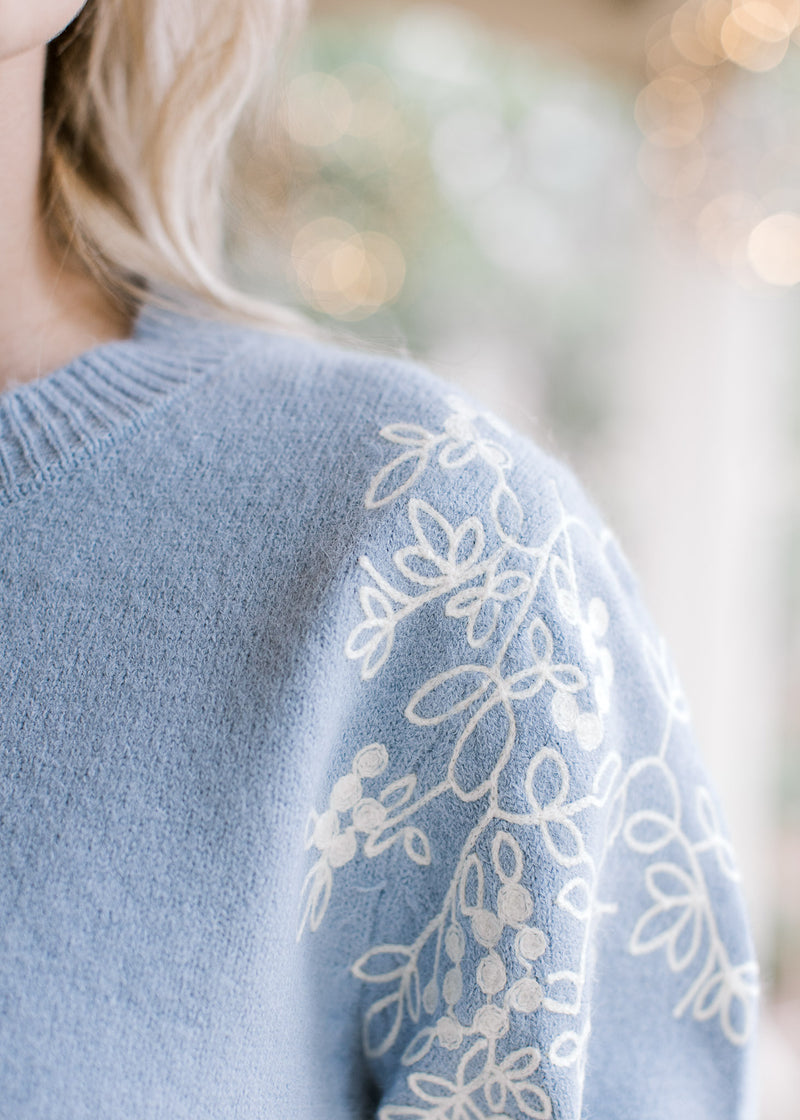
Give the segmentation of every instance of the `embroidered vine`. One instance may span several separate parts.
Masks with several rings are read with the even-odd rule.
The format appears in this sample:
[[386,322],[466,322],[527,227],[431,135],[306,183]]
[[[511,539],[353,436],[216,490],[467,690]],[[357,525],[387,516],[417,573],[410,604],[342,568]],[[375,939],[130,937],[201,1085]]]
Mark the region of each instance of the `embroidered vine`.
[[[377,742],[363,746],[333,787],[326,810],[310,814],[305,846],[319,853],[304,882],[301,929],[318,930],[331,899],[335,872],[359,856],[375,860],[397,844],[422,875],[434,859],[430,837],[421,825],[422,810],[440,798],[451,797],[475,808],[475,822],[454,855],[452,873],[433,912],[411,941],[375,945],[351,965],[353,976],[379,990],[364,1019],[366,1055],[378,1058],[394,1047],[405,1024],[419,1025],[402,1053],[412,1105],[387,1104],[379,1111],[381,1120],[503,1117],[512,1106],[523,1116],[547,1120],[555,1114],[542,1072],[545,1066],[574,1071],[578,1109],[590,1023],[585,992],[591,939],[597,922],[617,911],[617,901],[598,898],[599,873],[619,842],[646,859],[642,880],[652,903],[629,932],[628,950],[633,956],[663,951],[668,968],[687,977],[687,986],[672,1012],[698,1020],[715,1019],[730,1042],[741,1045],[749,1037],[757,980],[754,962],[733,963],[717,924],[702,860],[713,858],[726,877],[736,872],[707,790],[696,789],[694,809],[702,835],[690,836],[669,754],[674,729],[688,717],[663,648],[646,643],[643,652],[664,714],[663,736],[654,752],[626,761],[605,740],[616,668],[607,639],[611,622],[607,602],[582,588],[573,553],[573,534],[591,532],[581,520],[567,513],[556,494],[554,523],[544,541],[524,541],[524,511],[508,480],[512,456],[495,437],[497,421],[481,419],[457,398],[448,398],[451,413],[438,433],[414,424],[390,424],[380,434],[400,451],[372,479],[364,503],[373,510],[408,496],[407,513],[411,539],[392,556],[395,574],[380,571],[367,556],[359,562],[368,579],[358,592],[364,618],[351,632],[344,651],[368,681],[378,675],[391,656],[398,630],[411,616],[438,603],[446,619],[460,627],[470,658],[429,678],[408,698],[403,717],[417,728],[441,727],[447,765],[439,781],[421,790],[415,772],[383,783],[391,761],[391,747]],[[547,705],[553,727],[594,764],[593,778],[578,796],[564,755],[548,742],[531,746],[523,780],[524,805],[505,803],[500,784],[518,745],[520,711],[535,697]],[[410,492],[435,464],[455,480],[469,463],[491,473],[488,509],[452,525],[442,512]],[[536,920],[542,904],[532,893],[531,843],[518,841],[534,835],[560,877],[554,905],[574,930],[575,957],[567,967],[552,967],[548,932]],[[556,1025],[545,1053],[529,1045],[508,1048],[518,1017],[547,1016]],[[656,807],[636,807],[635,791],[644,774],[664,791]],[[450,1077],[425,1071],[425,1059],[436,1048],[454,1054]],[[590,852],[585,839],[591,815],[603,814],[606,837]],[[584,667],[564,655],[564,633],[577,633]],[[538,608],[545,595],[558,616],[555,628]]]

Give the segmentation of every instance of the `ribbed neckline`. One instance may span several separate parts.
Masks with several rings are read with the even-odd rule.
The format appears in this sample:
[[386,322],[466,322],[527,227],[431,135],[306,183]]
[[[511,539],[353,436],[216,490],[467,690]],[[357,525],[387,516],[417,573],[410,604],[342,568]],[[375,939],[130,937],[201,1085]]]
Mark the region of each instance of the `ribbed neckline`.
[[174,394],[196,376],[214,367],[236,348],[233,327],[146,304],[139,310],[130,338],[99,344],[43,378],[9,389],[0,395],[0,507],[60,476],[122,427],[138,424],[155,405]]

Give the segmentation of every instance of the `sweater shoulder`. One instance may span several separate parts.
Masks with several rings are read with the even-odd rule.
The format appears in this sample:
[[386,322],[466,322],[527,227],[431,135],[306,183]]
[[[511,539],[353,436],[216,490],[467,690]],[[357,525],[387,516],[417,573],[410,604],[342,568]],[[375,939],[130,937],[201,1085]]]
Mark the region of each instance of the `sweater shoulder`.
[[[690,1099],[696,1115],[739,1115],[744,1065],[739,1057],[751,1036],[756,996],[755,969],[739,898],[724,863],[699,870],[689,859],[718,817],[674,670],[609,531],[570,470],[453,387],[410,363],[366,363],[355,376],[360,440],[362,552],[344,587],[348,623],[343,653],[352,664],[325,776],[310,814],[300,924],[314,976],[341,975],[336,1006],[353,999],[360,1010],[363,1050],[386,1117],[432,1116],[428,1103],[474,1110],[507,1069],[525,1069],[524,1091],[509,1080],[510,1115],[584,1115],[620,1099],[619,1116],[641,1115],[621,1039],[639,1039],[643,1023],[655,1023],[661,1045],[647,1048],[649,1080],[662,1088],[665,1116]],[[710,917],[676,968],[673,935],[661,924],[675,897],[661,881],[678,884]],[[736,970],[703,973],[702,937]],[[704,983],[728,985],[713,1009],[696,994]],[[698,1060],[720,1072],[715,1090],[698,1081]],[[504,1040],[502,1066],[493,1058],[496,1039]],[[691,967],[694,982],[674,975]],[[672,1077],[676,1053],[682,1077]]]
[[363,352],[306,338],[271,335],[257,330],[239,329],[232,332],[229,357],[212,381],[212,409],[220,416],[232,409],[231,428],[251,456],[263,454],[272,465],[301,480],[304,492],[313,493],[316,513],[342,523],[335,533],[354,556],[361,552],[397,564],[398,548],[453,549],[457,569],[471,533],[477,533],[486,551],[494,547],[509,553],[517,546],[533,555],[569,524],[571,532],[570,562],[594,585],[612,583],[621,611],[650,628],[635,577],[607,521],[569,465],[503,420],[455,384],[410,358]]
[[562,503],[589,520],[596,531],[603,531],[602,517],[569,466],[530,437],[520,433],[459,387],[412,358],[364,352],[311,339],[266,334],[257,330],[239,329],[231,334],[230,354],[211,384],[220,411],[233,410],[242,429],[261,430],[268,413],[272,430],[306,449],[308,461],[325,468],[335,461],[340,488],[361,488],[364,510],[372,512],[374,524],[386,521],[390,508],[413,500],[445,503],[455,515],[468,515],[480,501],[498,504],[497,514],[541,524]]
[[284,409],[287,415],[302,416],[309,426],[321,431],[338,429],[341,424],[366,431],[399,420],[433,423],[447,406],[448,398],[461,394],[458,388],[409,357],[365,351],[307,337],[276,335],[253,329],[235,328],[229,332],[225,359],[219,364],[216,384],[219,392],[241,404],[243,419],[266,398],[275,409]]

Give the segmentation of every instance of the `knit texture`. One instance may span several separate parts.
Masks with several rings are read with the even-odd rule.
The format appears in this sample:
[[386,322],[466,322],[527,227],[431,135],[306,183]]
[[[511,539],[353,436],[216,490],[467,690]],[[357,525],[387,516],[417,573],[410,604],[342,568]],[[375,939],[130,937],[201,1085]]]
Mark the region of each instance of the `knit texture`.
[[130,340],[101,345],[53,374],[0,396],[0,1118],[11,1120],[523,1120],[751,1120],[757,976],[725,827],[694,745],[679,682],[614,540],[568,471],[428,372],[406,363],[145,309]]

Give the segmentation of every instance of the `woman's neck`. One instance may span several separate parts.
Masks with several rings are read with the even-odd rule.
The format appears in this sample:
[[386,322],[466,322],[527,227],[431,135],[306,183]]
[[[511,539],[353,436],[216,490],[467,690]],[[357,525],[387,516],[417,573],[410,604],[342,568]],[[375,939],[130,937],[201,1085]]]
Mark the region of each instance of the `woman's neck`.
[[95,280],[56,258],[48,244],[39,208],[39,184],[42,125],[42,95],[45,55],[43,46],[0,61],[0,391],[50,372],[96,344],[128,335],[131,325]]

